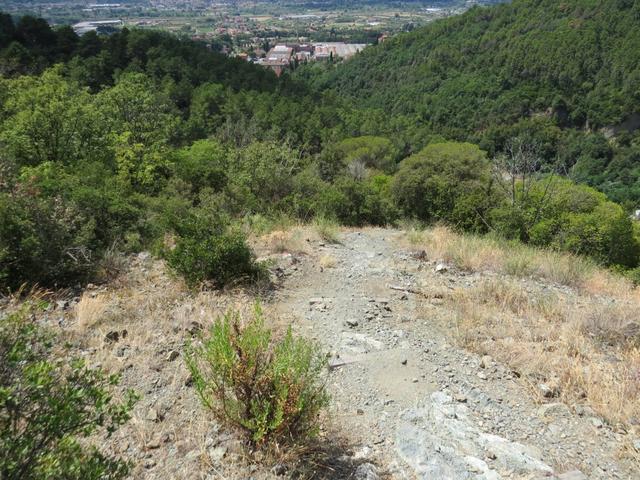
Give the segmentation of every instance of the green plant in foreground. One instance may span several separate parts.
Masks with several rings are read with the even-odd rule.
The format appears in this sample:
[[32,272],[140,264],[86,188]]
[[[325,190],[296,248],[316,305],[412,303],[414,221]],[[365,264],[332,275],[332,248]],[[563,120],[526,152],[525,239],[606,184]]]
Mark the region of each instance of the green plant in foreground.
[[117,382],[117,377],[105,375],[101,370],[86,368],[81,360],[52,357],[53,338],[41,330],[30,317],[29,311],[25,309],[1,319],[0,329],[0,478],[4,480],[47,479],[71,480],[102,479],[121,479],[128,474],[130,464],[100,451],[86,442],[86,438],[101,431],[110,435],[129,418],[129,413],[137,398],[130,391],[123,403],[114,402],[109,392]]
[[265,327],[263,315],[260,308],[256,306],[255,315],[245,323],[238,313],[230,312],[215,321],[200,345],[190,345],[186,357],[197,391],[204,405],[213,411],[218,418],[244,431],[254,445],[258,446],[276,442],[289,442],[296,443],[308,439],[317,433],[318,417],[319,413],[329,400],[321,377],[326,365],[326,358],[314,343],[294,336],[290,328],[282,339],[274,339],[271,331]]

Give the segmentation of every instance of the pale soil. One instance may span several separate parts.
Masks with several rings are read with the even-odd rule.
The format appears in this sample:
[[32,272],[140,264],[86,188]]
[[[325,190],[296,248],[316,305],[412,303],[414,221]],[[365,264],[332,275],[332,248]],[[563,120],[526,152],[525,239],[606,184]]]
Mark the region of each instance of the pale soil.
[[[88,362],[122,374],[122,385],[143,394],[131,421],[103,446],[135,461],[134,479],[250,479],[287,478],[298,472],[305,478],[340,479],[348,478],[449,479],[550,478],[576,469],[592,479],[640,478],[640,469],[625,449],[630,434],[615,429],[579,405],[542,405],[529,384],[504,365],[462,349],[449,299],[452,292],[473,288],[491,274],[464,274],[456,271],[434,272],[435,262],[417,258],[399,230],[368,229],[340,233],[340,244],[323,244],[311,233],[302,233],[294,253],[272,253],[258,241],[258,252],[274,261],[275,290],[271,292],[189,292],[166,273],[162,263],[143,257],[134,261],[129,271],[115,284],[90,289],[84,294],[82,319],[77,316],[77,301],[49,312],[48,319]],[[255,293],[266,294],[263,303],[275,329],[291,324],[295,332],[317,340],[332,355],[327,380],[332,399],[315,454],[272,471],[273,461],[244,453],[235,435],[215,423],[199,403],[182,359],[183,347],[198,326],[204,326],[230,307],[250,311]],[[542,285],[531,280],[531,289],[542,288],[563,296],[574,295],[568,288]],[[115,342],[104,341],[107,332],[127,330],[127,336]],[[377,472],[358,465],[375,463]]]

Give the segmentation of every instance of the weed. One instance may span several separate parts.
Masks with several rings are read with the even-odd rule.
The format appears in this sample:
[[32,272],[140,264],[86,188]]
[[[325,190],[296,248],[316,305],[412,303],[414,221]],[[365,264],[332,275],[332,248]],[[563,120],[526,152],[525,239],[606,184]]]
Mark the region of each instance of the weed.
[[321,354],[316,345],[304,339],[295,337],[290,328],[280,340],[274,339],[271,331],[265,327],[261,309],[256,305],[254,316],[245,324],[238,313],[230,312],[215,321],[200,346],[190,345],[186,357],[188,367],[193,377],[195,386],[204,405],[213,411],[218,418],[244,431],[253,445],[260,446],[275,443],[298,443],[314,436],[317,431],[317,421],[320,410],[328,404],[328,397],[321,377],[326,365],[326,357]]

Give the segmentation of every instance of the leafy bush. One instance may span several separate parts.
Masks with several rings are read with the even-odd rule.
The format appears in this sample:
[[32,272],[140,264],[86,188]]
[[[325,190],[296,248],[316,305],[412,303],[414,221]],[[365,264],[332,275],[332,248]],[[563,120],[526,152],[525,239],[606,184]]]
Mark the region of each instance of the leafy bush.
[[619,265],[630,267],[637,265],[640,248],[632,222],[620,206],[609,201],[605,195],[585,185],[576,185],[572,181],[558,177],[552,177],[531,182],[524,195],[524,189],[518,188],[516,195],[516,204],[509,200],[493,209],[488,217],[496,232],[505,237],[518,239],[532,244],[589,256],[606,265]]
[[129,418],[129,412],[136,399],[130,391],[124,403],[115,403],[108,390],[117,383],[117,377],[107,377],[99,370],[87,369],[81,361],[52,357],[53,339],[36,326],[26,309],[2,319],[0,323],[0,452],[0,476],[3,480],[48,479],[123,479],[129,471],[129,465],[117,458],[110,456],[87,444],[85,439],[98,431],[110,435]]
[[5,194],[0,192],[0,288],[18,289],[23,283],[38,283],[43,286],[65,286],[86,278],[96,265],[96,259],[88,245],[92,242],[94,234],[91,221],[82,215],[74,204],[66,202],[60,198],[43,199],[23,193]]
[[426,222],[446,221],[460,228],[468,230],[484,230],[482,215],[492,200],[489,194],[490,176],[489,164],[484,152],[473,144],[448,142],[432,144],[402,162],[393,183],[393,193],[400,208],[408,216]]
[[215,321],[200,346],[190,346],[186,358],[197,390],[204,405],[213,411],[217,417],[244,431],[254,445],[265,445],[272,442],[294,442],[303,441],[316,434],[318,414],[328,403],[328,396],[321,378],[326,359],[314,344],[301,338],[294,337],[290,328],[282,339],[274,339],[270,330],[266,328],[260,307],[256,307],[255,315],[245,324],[238,313],[229,313]]
[[322,216],[319,216],[314,219],[314,226],[316,231],[322,240],[329,243],[335,244],[340,243],[339,238],[338,224],[333,219]]
[[255,261],[254,256],[243,235],[240,231],[231,230],[220,220],[210,220],[200,217],[193,217],[179,226],[178,237],[174,248],[166,253],[167,263],[176,271],[183,276],[189,285],[194,286],[204,281],[211,281],[217,286],[221,287],[234,280],[254,278],[262,273]]

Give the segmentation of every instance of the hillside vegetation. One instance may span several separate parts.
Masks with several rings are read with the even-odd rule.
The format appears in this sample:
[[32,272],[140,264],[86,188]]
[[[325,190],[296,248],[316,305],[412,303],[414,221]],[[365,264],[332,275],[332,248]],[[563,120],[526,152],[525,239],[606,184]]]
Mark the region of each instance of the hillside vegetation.
[[[640,257],[638,234],[623,208],[592,188],[575,184],[543,165],[549,148],[533,129],[514,130],[499,154],[470,143],[450,141],[428,133],[404,114],[379,123],[374,112],[330,95],[314,93],[305,83],[285,76],[281,80],[262,68],[211,52],[203,44],[152,31],[125,30],[107,37],[88,34],[79,38],[66,27],[51,29],[45,22],[27,16],[17,21],[3,15],[5,26],[1,53],[0,162],[0,288],[15,290],[24,284],[59,287],[110,277],[117,268],[117,255],[147,249],[168,259],[170,265],[194,286],[203,282],[218,286],[241,279],[255,279],[261,276],[244,236],[284,217],[357,226],[393,224],[406,218],[424,223],[445,222],[459,230],[483,233],[592,257],[597,262],[633,273]],[[581,166],[580,150],[601,152],[615,147],[575,134],[571,157]],[[483,10],[434,26],[436,30],[472,19]],[[344,64],[345,76],[362,63]],[[391,50],[400,40],[369,55]]]
[[[410,117],[419,129],[448,137],[475,142],[491,153],[502,150],[509,137],[524,133],[543,144],[545,160],[579,180],[598,187],[618,201],[639,201],[638,172],[635,166],[639,153],[637,135],[629,135],[624,128],[637,127],[634,122],[623,124],[640,112],[640,32],[637,27],[640,16],[640,2],[631,0],[571,0],[560,2],[549,0],[517,0],[488,8],[474,8],[462,15],[439,21],[411,33],[395,37],[376,47],[367,49],[350,62],[314,80],[323,88],[331,88],[358,105]],[[607,142],[600,129],[621,124],[616,142]]]

